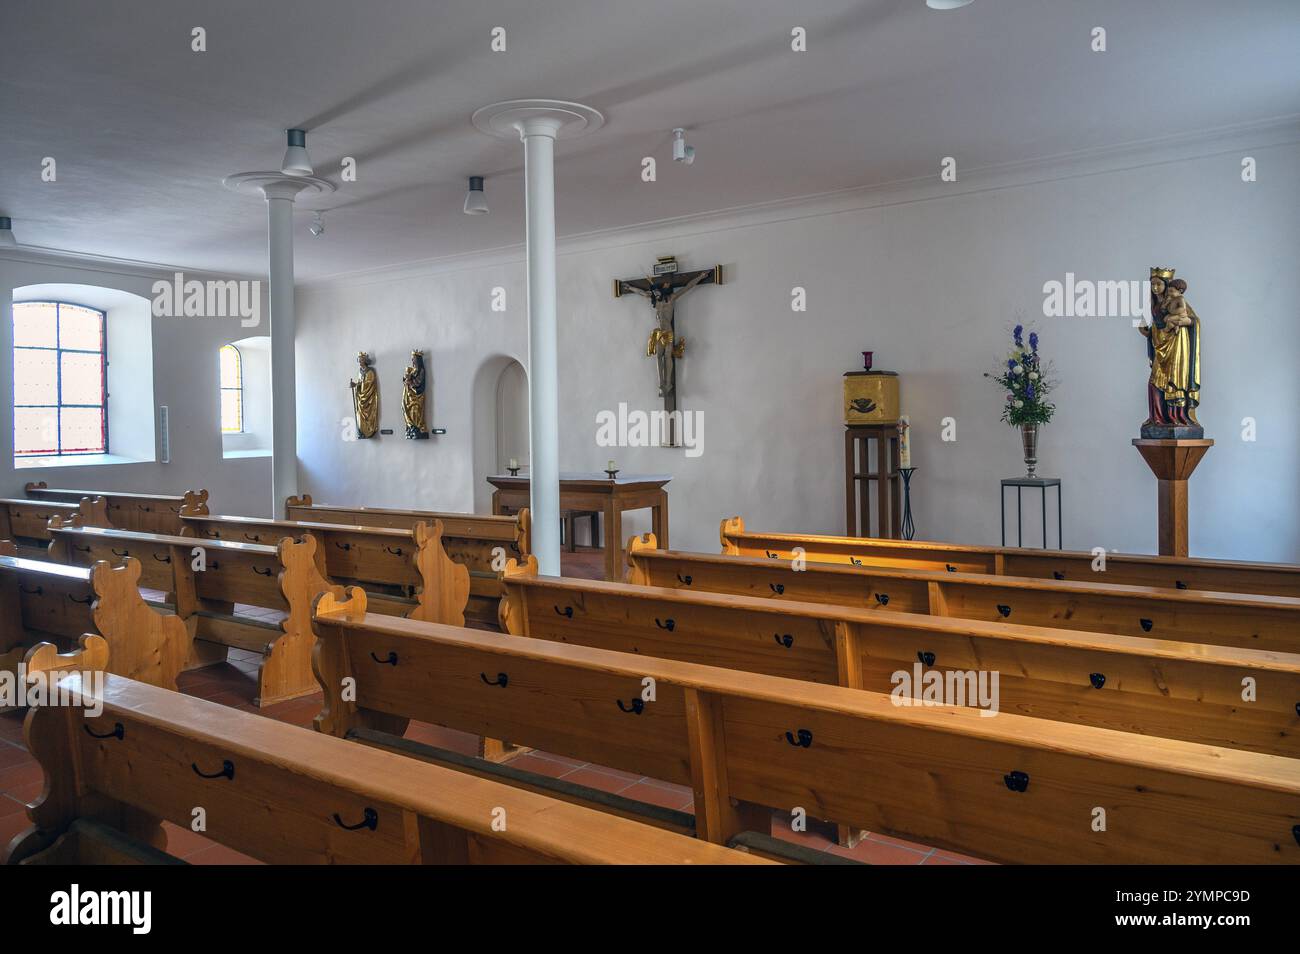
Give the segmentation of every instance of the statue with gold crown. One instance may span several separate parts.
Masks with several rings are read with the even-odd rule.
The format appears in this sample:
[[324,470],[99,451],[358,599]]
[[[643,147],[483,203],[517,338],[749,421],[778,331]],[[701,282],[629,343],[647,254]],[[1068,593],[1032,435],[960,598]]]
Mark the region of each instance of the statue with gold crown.
[[1202,439],[1205,433],[1196,416],[1200,390],[1200,319],[1185,298],[1187,281],[1175,277],[1175,269],[1152,267],[1150,271],[1151,323],[1138,328],[1146,338],[1150,369],[1148,388],[1148,417],[1141,427],[1141,438],[1146,439]]

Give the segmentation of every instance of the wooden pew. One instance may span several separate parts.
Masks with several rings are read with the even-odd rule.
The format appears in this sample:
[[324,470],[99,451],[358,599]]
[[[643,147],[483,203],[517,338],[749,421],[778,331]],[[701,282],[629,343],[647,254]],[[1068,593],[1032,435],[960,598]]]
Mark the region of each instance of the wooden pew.
[[23,549],[35,552],[44,548],[49,538],[47,528],[49,520],[56,516],[66,520],[79,514],[84,525],[93,526],[109,526],[107,504],[103,497],[84,497],[75,502],[32,500],[13,498],[0,499],[0,539],[10,540]]
[[[158,612],[142,601],[138,587],[142,564],[129,558],[116,568],[100,561],[88,567],[76,567],[12,556],[12,544],[0,541],[0,671],[15,674],[22,663],[30,673],[50,668],[64,668],[50,642],[71,645],[88,633],[102,636],[106,645],[107,664],[91,666],[174,690],[188,644],[184,624],[175,617]],[[85,659],[101,659],[96,650]]]
[[[316,539],[281,539],[277,546],[115,529],[67,526],[51,521],[50,559],[74,565],[100,560],[115,562],[130,561],[149,569],[140,584],[167,593],[166,604],[183,622],[188,634],[185,670],[223,662],[232,646],[262,655],[254,704],[262,707],[315,692],[310,659],[314,638],[311,628],[312,599],[332,585],[318,572]],[[277,624],[234,613],[235,603],[283,611],[287,616]]]
[[[756,864],[760,858],[387,753],[370,749],[228,707],[109,675],[99,695],[70,675],[63,680],[82,706],[33,708],[25,725],[28,746],[45,770],[46,790],[27,810],[33,825],[11,843],[9,864],[179,863],[165,852],[164,819],[188,829],[195,804],[204,806],[208,838],[269,863],[491,864],[496,863],[661,864]],[[102,698],[103,714],[90,719],[84,706]]]
[[[1300,863],[1300,760],[1007,714],[991,718],[962,707],[901,708],[883,694],[364,613],[364,594],[354,591],[346,602],[329,593],[318,600],[316,666],[326,699],[317,727],[335,736],[362,733],[371,745],[402,729],[409,718],[517,740],[523,744],[694,787],[698,836],[721,844],[753,823],[752,805],[787,809],[998,861],[1036,863]],[[348,675],[355,679],[356,701],[345,701],[339,689]],[[1105,831],[1094,831],[1095,809],[1105,809]]]
[[498,603],[502,593],[500,578],[508,558],[524,559],[531,551],[530,516],[526,508],[511,516],[502,516],[315,504],[309,494],[288,497],[285,504],[285,519],[376,527],[409,529],[417,523],[437,520],[443,523],[442,545],[450,559],[468,568],[470,576],[470,594],[466,611],[467,617],[475,621],[495,623]]
[[[998,672],[999,711],[1300,758],[1300,655],[1008,624],[937,618],[912,614],[661,587],[537,575],[536,559],[507,566],[500,618],[502,631],[516,635],[887,693],[902,681],[895,673],[950,673]],[[1242,701],[1247,678],[1253,681],[1255,702]],[[979,705],[972,692],[965,704]]]
[[180,517],[185,530],[200,538],[271,544],[286,536],[298,538],[308,533],[318,540],[317,556],[322,574],[335,583],[361,583],[365,588],[375,611],[462,626],[471,586],[468,568],[449,559],[442,545],[442,521],[414,523],[411,528],[369,527],[312,521],[280,520],[235,516],[192,514],[184,507]]
[[1252,594],[1175,591],[1167,588],[1021,578],[990,575],[809,563],[801,570],[784,560],[657,550],[651,533],[629,541],[627,582],[876,609],[1050,627],[1279,652],[1300,652],[1300,599]]
[[204,489],[196,491],[187,491],[181,495],[48,488],[44,481],[26,483],[25,492],[32,500],[53,501],[76,501],[86,496],[102,497],[106,502],[108,525],[121,529],[161,533],[180,533],[179,516],[182,507],[189,507],[192,512],[207,512],[208,491]]
[[1092,569],[1097,558],[1090,552],[1060,551],[962,545],[938,542],[746,531],[742,517],[723,519],[720,532],[723,554],[791,559],[796,547],[802,548],[807,561],[973,573],[1174,588],[1300,597],[1300,565],[1227,561],[1153,555],[1106,553],[1104,571]]

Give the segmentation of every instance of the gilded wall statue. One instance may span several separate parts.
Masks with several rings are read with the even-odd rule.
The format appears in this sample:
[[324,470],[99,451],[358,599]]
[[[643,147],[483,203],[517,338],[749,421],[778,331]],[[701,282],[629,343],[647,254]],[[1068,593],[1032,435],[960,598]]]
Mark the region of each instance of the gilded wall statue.
[[352,393],[358,438],[367,439],[375,437],[379,429],[379,398],[378,379],[369,355],[364,351],[358,353],[358,362],[360,371],[359,380],[349,380]]
[[1151,272],[1151,325],[1138,328],[1146,338],[1150,369],[1148,388],[1148,417],[1141,429],[1142,438],[1164,439],[1203,438],[1203,430],[1196,416],[1200,393],[1200,320],[1184,296],[1188,286],[1185,280],[1174,278],[1175,269],[1152,267]]
[[422,351],[414,349],[411,353],[411,365],[406,368],[403,375],[403,410],[407,439],[427,439],[429,434],[425,421],[426,370]]

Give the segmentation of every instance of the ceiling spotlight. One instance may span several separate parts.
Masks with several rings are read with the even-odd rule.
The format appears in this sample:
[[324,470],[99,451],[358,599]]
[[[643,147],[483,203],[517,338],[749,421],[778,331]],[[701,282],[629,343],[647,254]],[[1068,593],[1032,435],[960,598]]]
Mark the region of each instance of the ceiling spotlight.
[[693,163],[695,156],[695,148],[687,145],[684,138],[685,134],[685,128],[675,128],[673,131],[674,138],[673,145],[673,160],[679,162],[683,162],[688,165]]
[[470,176],[469,181],[469,187],[464,200],[464,214],[475,215],[487,214],[489,210],[484,193],[484,176]]
[[12,222],[10,218],[6,216],[0,216],[0,247],[15,247],[17,243],[12,230]]
[[323,222],[323,212],[318,211],[314,213],[314,220],[312,224],[309,228],[310,233],[315,237],[319,238],[325,231],[325,225]]
[[926,0],[926,4],[929,8],[937,10],[950,10],[960,8],[970,4],[974,0]]
[[288,129],[287,134],[287,147],[282,164],[281,170],[284,174],[298,176],[311,176],[314,171],[306,149],[306,131],[301,129]]

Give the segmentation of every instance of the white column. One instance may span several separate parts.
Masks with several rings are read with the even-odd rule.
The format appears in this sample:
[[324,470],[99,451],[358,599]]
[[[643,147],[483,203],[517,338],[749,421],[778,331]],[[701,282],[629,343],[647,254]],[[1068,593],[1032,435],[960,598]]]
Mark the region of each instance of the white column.
[[538,561],[540,574],[561,575],[558,436],[558,343],[556,305],[556,267],[553,160],[555,135],[560,125],[558,118],[530,118],[519,125],[525,151],[527,280],[530,411],[530,473],[532,549]]
[[272,517],[282,517],[285,498],[297,494],[295,329],[293,218],[294,199],[298,190],[292,183],[268,184],[263,187],[268,209],[268,280],[272,412]]

